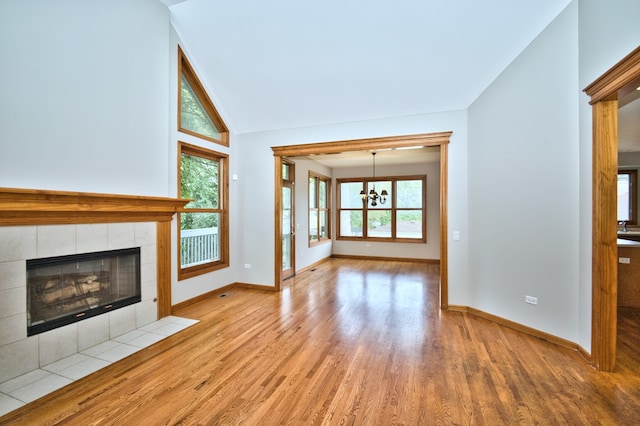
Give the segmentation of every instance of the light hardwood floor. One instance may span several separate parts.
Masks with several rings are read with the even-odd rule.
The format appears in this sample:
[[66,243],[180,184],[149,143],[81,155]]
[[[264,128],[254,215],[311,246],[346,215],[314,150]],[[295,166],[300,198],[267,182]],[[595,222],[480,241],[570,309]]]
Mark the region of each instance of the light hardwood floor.
[[156,425],[227,424],[260,425],[355,424],[359,425],[392,424],[421,425],[445,424],[496,425],[526,424],[557,425],[631,425],[640,422],[640,359],[638,355],[640,315],[633,311],[621,313],[621,334],[618,365],[614,373],[596,372],[575,352],[464,313],[440,311],[437,304],[438,266],[415,263],[333,259],[286,282],[281,294],[239,288],[222,298],[211,298],[174,312],[179,316],[198,319],[202,322],[1,418],[0,424]]

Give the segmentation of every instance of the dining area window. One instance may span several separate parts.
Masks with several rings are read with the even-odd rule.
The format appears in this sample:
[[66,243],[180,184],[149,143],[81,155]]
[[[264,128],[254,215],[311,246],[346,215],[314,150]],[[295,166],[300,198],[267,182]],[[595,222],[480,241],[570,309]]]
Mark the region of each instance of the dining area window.
[[[426,242],[426,175],[419,176],[403,176],[379,177],[374,180],[369,178],[349,178],[337,180],[337,211],[337,239],[350,240],[372,240],[392,242]],[[374,193],[382,195],[373,199],[368,195]]]

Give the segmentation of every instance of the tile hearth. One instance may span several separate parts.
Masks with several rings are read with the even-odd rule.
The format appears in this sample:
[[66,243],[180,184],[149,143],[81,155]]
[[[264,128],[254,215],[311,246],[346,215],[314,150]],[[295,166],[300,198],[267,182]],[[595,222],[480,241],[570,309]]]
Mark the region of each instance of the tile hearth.
[[7,381],[0,383],[0,416],[1,416],[77,380],[126,357],[198,322],[198,320],[169,316],[79,352]]

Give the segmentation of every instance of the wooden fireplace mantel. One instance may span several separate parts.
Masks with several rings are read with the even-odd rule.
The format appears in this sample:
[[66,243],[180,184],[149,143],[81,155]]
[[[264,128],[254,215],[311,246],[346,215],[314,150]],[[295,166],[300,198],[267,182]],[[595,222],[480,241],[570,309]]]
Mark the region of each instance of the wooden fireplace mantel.
[[69,224],[87,224],[129,222],[156,222],[158,319],[171,314],[171,237],[170,226],[172,218],[190,200],[171,198],[91,193],[9,188],[0,188],[0,226],[56,225]]
[[162,222],[171,221],[174,214],[190,200],[171,198],[91,193],[9,188],[0,188],[0,226],[96,223],[131,222]]

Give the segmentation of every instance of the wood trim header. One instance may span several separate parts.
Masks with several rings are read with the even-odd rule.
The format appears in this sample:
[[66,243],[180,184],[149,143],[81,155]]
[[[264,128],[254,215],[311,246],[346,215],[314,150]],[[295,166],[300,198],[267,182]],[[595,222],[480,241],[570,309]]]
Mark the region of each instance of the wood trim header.
[[53,224],[64,224],[130,222],[169,222],[177,211],[191,200],[157,197],[57,191],[28,189],[6,188],[0,188],[0,226],[36,225]]
[[620,61],[599,78],[584,89],[584,92],[591,97],[590,104],[592,105],[598,102],[603,101],[613,100],[617,99],[617,91],[636,80],[640,72],[640,47],[637,48]]
[[334,154],[348,151],[373,150],[385,148],[397,148],[419,146],[438,146],[449,143],[452,132],[444,132],[385,137],[343,141],[314,143],[301,145],[281,146],[271,147],[275,156],[299,156],[322,153],[323,154]]

